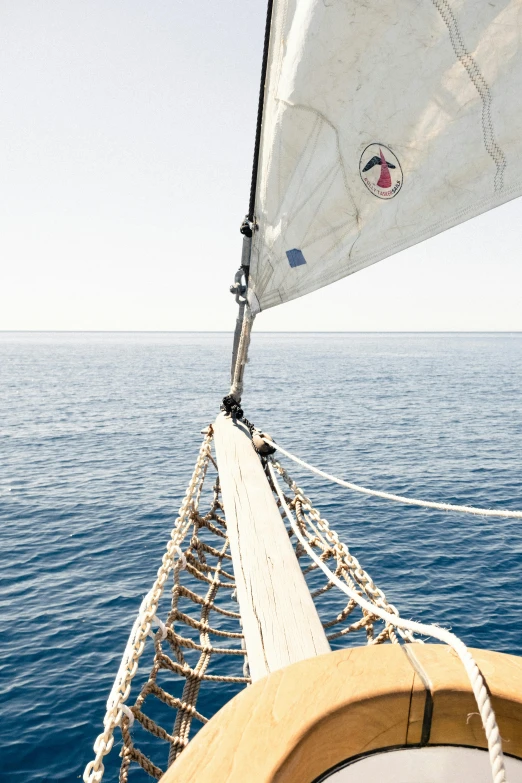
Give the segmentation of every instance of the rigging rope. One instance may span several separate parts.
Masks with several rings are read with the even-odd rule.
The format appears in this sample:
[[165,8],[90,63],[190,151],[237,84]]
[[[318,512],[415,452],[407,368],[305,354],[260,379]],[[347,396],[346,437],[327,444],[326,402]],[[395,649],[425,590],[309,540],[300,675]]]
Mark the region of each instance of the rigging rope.
[[248,352],[250,341],[252,327],[254,319],[249,306],[244,305],[242,315],[242,325],[234,368],[231,387],[230,394],[236,401],[240,402],[243,390],[243,383],[244,369],[248,359]]
[[453,633],[437,626],[406,620],[395,615],[361,597],[357,591],[352,589],[333,572],[313,550],[299,528],[278,482],[272,456],[268,463],[269,472],[283,509],[294,533],[309,556],[333,583],[361,607],[365,612],[370,612],[397,629],[435,638],[451,646],[457,654],[463,664],[470,681],[478,706],[487,740],[492,773],[494,783],[507,783],[500,733],[485,682],[477,665],[465,644]]
[[[258,104],[253,159],[248,212],[241,228],[241,232],[244,236],[244,244],[241,269],[246,277],[245,294],[248,284],[251,240],[256,229],[255,218],[255,200],[258,175],[266,81],[273,6],[273,0],[268,0],[265,25],[261,74],[258,98]],[[238,297],[239,289],[232,287],[232,291],[236,291],[236,300],[240,306],[239,314],[236,325],[236,333],[234,339],[232,362],[232,374],[230,394],[239,402],[242,396],[244,365],[246,364],[253,318],[246,300],[242,303]],[[240,287],[240,278],[235,280]]]
[[247,217],[250,222],[254,221],[255,202],[260,148],[262,123],[264,105],[265,87],[270,39],[273,0],[268,0],[265,27],[261,74],[258,103],[258,107],[252,172],[249,202],[249,209]]
[[475,515],[491,517],[522,519],[522,511],[517,511],[486,509],[481,508],[415,499],[382,491],[374,490],[337,478],[308,463],[289,452],[265,436],[264,441],[297,464],[326,479],[354,491],[365,494],[405,504],[446,511],[459,512]]
[[193,473],[159,568],[155,582],[142,601],[138,615],[131,630],[117,675],[107,701],[106,713],[103,722],[104,730],[98,736],[94,744],[95,758],[88,763],[85,769],[83,779],[87,783],[100,783],[103,777],[104,769],[103,759],[112,749],[114,742],[114,729],[129,719],[129,709],[126,704],[130,694],[132,682],[145,647],[146,640],[151,631],[153,622],[160,626],[158,633],[163,636],[164,628],[157,618],[158,606],[171,570],[179,568],[179,563],[183,561],[183,555],[180,546],[193,523],[194,510],[196,509],[211,455],[210,446],[213,435],[210,427],[201,446]]

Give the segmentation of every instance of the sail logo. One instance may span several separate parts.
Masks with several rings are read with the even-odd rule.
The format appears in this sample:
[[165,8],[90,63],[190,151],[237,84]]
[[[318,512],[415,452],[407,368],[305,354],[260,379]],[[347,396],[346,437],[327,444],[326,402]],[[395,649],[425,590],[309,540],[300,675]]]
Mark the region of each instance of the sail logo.
[[379,143],[372,143],[366,147],[361,156],[359,168],[361,179],[371,193],[381,199],[390,199],[397,195],[402,186],[403,178],[402,170],[397,157],[388,147]]

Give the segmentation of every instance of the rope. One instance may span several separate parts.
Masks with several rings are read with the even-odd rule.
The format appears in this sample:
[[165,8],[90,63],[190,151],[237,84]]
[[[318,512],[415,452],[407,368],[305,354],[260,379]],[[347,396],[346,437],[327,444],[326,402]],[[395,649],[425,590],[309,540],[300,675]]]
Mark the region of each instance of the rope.
[[[241,229],[242,233],[251,240],[255,227],[255,200],[258,175],[266,79],[270,41],[273,4],[273,0],[268,0],[264,36],[262,62],[255,135],[248,213]],[[243,389],[243,377],[244,367],[246,363],[253,319],[249,306],[240,301],[236,295],[236,299],[240,306],[233,346],[230,395],[237,401],[240,402]],[[250,248],[249,244],[248,255],[248,266],[244,258],[239,272],[243,270],[248,288]],[[237,335],[241,328],[240,336]]]
[[132,680],[138,668],[138,663],[145,646],[145,641],[150,631],[167,578],[176,561],[182,555],[179,546],[190,526],[193,500],[198,485],[204,477],[208,465],[212,432],[209,432],[203,440],[194,471],[164,555],[153,586],[143,600],[137,617],[130,634],[115,681],[107,702],[107,709],[104,721],[104,730],[97,738],[94,744],[95,758],[87,764],[83,777],[84,783],[100,783],[103,777],[104,769],[103,759],[110,751],[114,743],[114,728],[122,724],[123,712],[122,708],[130,694]]
[[255,199],[259,160],[260,144],[264,103],[265,87],[268,58],[271,26],[273,0],[268,0],[263,49],[263,53],[257,115],[252,174],[249,202],[248,221],[254,222]]
[[333,583],[360,606],[364,610],[379,617],[387,624],[392,625],[396,628],[435,638],[451,646],[460,658],[468,675],[478,706],[487,740],[492,774],[494,783],[507,783],[500,735],[495,715],[483,676],[467,647],[455,634],[435,626],[404,619],[392,614],[362,598],[358,592],[350,588],[335,575],[331,570],[316,554],[301,533],[280,487],[271,459],[268,468],[280,501],[294,533],[309,556]]
[[495,510],[445,503],[421,500],[398,495],[382,491],[374,490],[337,478],[311,465],[292,454],[265,436],[265,442],[299,465],[328,480],[354,491],[365,494],[405,504],[435,509],[443,511],[460,512],[479,516],[522,519],[522,511]]
[[[101,783],[104,772],[103,758],[110,752],[114,744],[114,730],[119,726],[123,739],[120,783],[127,783],[131,762],[136,763],[152,777],[159,779],[164,772],[134,745],[130,729],[136,719],[152,736],[170,743],[170,761],[178,755],[188,743],[193,718],[203,723],[208,720],[195,709],[201,683],[205,681],[246,684],[250,678],[206,673],[211,657],[217,655],[246,657],[245,649],[237,647],[217,647],[211,643],[211,635],[215,634],[237,642],[242,641],[242,634],[213,627],[210,621],[210,611],[239,619],[239,615],[220,608],[215,603],[218,590],[232,591],[235,587],[233,579],[222,567],[224,560],[231,559],[225,521],[220,514],[223,510],[219,495],[219,481],[215,483],[210,510],[204,517],[199,514],[199,503],[209,464],[215,465],[211,455],[212,428],[210,426],[199,453],[195,468],[154,584],[143,600],[129,637],[115,681],[108,699],[103,731],[94,744],[95,758],[86,766],[83,778],[86,783]],[[127,705],[131,688],[148,636],[153,638],[155,653],[152,669],[133,706]],[[154,697],[178,711],[171,735],[144,713],[142,708],[149,697]],[[159,685],[158,677],[162,671],[165,677],[173,673],[186,680],[180,698],[170,694]],[[157,616],[158,606],[170,572],[173,576],[171,611],[164,623]],[[179,582],[182,569],[206,586],[204,595],[197,595]],[[189,616],[177,606],[180,598],[200,609],[198,618]],[[199,643],[180,632],[175,626],[185,625],[185,632],[192,628],[199,633]],[[208,544],[208,534],[217,535],[219,549]],[[192,533],[185,552],[180,548],[192,527]],[[192,666],[184,651],[199,659]],[[151,631],[152,622],[159,627],[156,633]],[[208,557],[218,561],[213,565]],[[207,541],[200,540],[203,533]]]
[[231,385],[234,381],[236,367],[238,350],[243,326],[244,314],[246,303],[240,301],[234,334],[231,364]]
[[[295,509],[296,518],[302,534],[306,536],[310,546],[318,548],[321,552],[321,560],[325,562],[332,557],[336,560],[336,577],[342,577],[355,590],[362,591],[373,604],[394,615],[399,616],[397,608],[387,600],[385,595],[376,585],[371,577],[362,567],[358,560],[330,527],[328,523],[292,479],[281,464],[273,459],[272,464],[295,495],[289,507]],[[380,639],[374,639],[372,626],[377,617],[363,612],[363,619],[366,629],[369,644],[380,643],[388,638],[394,641],[390,632],[392,626],[385,626]],[[341,622],[352,613],[357,604],[351,598],[343,611],[333,620],[323,623],[324,628],[329,628]],[[344,636],[360,627],[361,620],[356,622],[357,628],[350,626],[327,637],[329,640]],[[325,586],[312,592],[313,599],[329,590],[335,585],[328,580]],[[418,641],[409,631],[398,631],[405,640],[411,642]],[[314,563],[303,572],[305,573],[318,568]],[[298,558],[305,551],[301,548],[301,552],[295,551]],[[273,485],[273,490],[277,495],[277,489]],[[300,546],[298,541],[298,551]]]
[[251,332],[254,319],[249,306],[245,305],[243,313],[243,317],[242,326],[237,353],[230,392],[230,396],[239,402],[241,398],[243,390],[243,382],[244,368],[248,359],[248,350],[250,342]]

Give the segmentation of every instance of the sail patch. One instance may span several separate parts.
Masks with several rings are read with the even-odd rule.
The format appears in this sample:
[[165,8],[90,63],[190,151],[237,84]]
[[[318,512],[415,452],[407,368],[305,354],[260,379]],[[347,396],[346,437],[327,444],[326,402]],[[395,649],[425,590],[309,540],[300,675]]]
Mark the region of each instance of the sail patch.
[[295,267],[306,264],[306,261],[301,250],[294,248],[286,251],[287,258],[291,267]]
[[361,156],[359,166],[361,179],[371,193],[382,199],[389,199],[397,195],[402,186],[402,170],[398,159],[388,146],[377,143],[372,143],[366,147]]

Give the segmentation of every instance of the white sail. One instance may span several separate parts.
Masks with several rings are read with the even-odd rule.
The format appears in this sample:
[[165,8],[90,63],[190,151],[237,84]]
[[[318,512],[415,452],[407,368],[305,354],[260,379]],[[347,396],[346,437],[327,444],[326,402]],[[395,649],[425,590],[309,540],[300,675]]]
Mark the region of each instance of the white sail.
[[253,239],[248,297],[254,313],[315,290],[522,194],[522,0],[274,0],[255,209],[258,227]]

